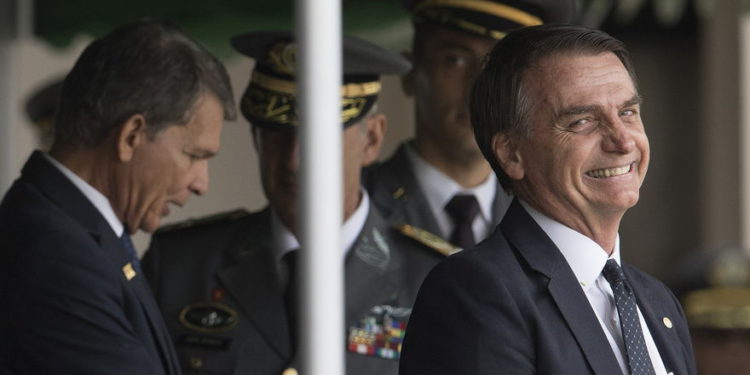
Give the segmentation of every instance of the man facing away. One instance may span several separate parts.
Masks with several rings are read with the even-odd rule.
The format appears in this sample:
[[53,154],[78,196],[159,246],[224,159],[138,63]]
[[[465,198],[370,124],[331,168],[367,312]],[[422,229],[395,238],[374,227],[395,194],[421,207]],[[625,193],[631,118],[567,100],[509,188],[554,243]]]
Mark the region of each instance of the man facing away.
[[55,139],[49,155],[35,150],[0,206],[0,298],[6,302],[0,313],[0,367],[18,374],[180,374],[179,368],[169,335],[141,270],[129,235],[139,230],[154,231],[171,205],[184,205],[192,194],[204,194],[208,188],[207,160],[218,152],[223,119],[235,117],[234,102],[226,70],[214,56],[173,26],[155,21],[140,21],[120,27],[88,45],[65,80],[55,124]]
[[[454,246],[453,251],[469,247],[485,238],[501,219],[512,199],[503,190],[477,146],[469,119],[468,94],[485,56],[495,44],[510,31],[518,28],[552,22],[568,22],[574,19],[577,11],[577,0],[403,0],[405,8],[411,13],[414,33],[411,52],[406,54],[413,64],[412,70],[402,78],[404,92],[415,99],[416,126],[414,139],[403,143],[391,158],[369,171],[366,183],[375,204],[392,223],[407,224],[443,239]],[[435,264],[441,257],[435,256],[429,265]]]
[[[264,31],[245,34],[232,39],[233,48],[255,60],[255,67],[241,103],[242,112],[251,124],[260,166],[262,185],[270,206],[256,213],[235,212],[174,226],[157,232],[144,259],[144,267],[176,344],[183,368],[188,372],[199,374],[295,374],[298,363],[296,314],[300,314],[295,297],[296,260],[301,249],[298,240],[299,226],[299,146],[297,128],[310,125],[314,131],[317,124],[300,124],[297,118],[295,68],[296,45],[290,32]],[[386,125],[386,118],[375,110],[381,74],[401,74],[409,69],[408,61],[398,55],[360,39],[345,37],[343,41],[342,132],[343,197],[341,257],[345,272],[345,317],[348,337],[341,337],[342,350],[346,350],[346,372],[352,375],[397,373],[401,336],[418,283],[411,279],[409,253],[428,251],[386,223],[370,203],[369,196],[360,183],[361,168],[377,158]]]
[[619,224],[627,209],[636,204],[649,161],[649,145],[640,114],[641,102],[632,65],[623,43],[604,33],[579,27],[543,25],[513,31],[493,49],[473,89],[470,104],[477,142],[503,185],[517,196],[497,229],[485,242],[436,266],[420,289],[407,331],[400,370],[402,374],[696,374],[686,320],[677,299],[663,284],[620,260]]

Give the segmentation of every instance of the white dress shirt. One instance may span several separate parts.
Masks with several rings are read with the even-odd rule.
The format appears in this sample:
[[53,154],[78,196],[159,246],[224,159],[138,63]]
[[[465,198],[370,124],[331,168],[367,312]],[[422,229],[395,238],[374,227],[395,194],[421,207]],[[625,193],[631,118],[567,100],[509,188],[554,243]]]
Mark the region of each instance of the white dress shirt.
[[[498,191],[497,177],[491,172],[486,180],[474,188],[466,189],[444,174],[421,157],[413,148],[410,143],[405,146],[406,154],[411,164],[416,180],[425,196],[431,212],[435,218],[443,238],[449,238],[454,228],[453,220],[444,208],[456,194],[470,194],[475,196],[479,204],[480,212],[476,217],[472,225],[474,236],[477,242],[483,240],[494,229],[493,220],[493,203],[497,194],[499,199],[505,199],[504,209],[509,206],[511,199],[503,190]],[[501,211],[500,218],[505,214]]]
[[[613,253],[610,257],[596,242],[582,234],[550,218],[534,209],[525,202],[519,199],[520,203],[558,248],[573,271],[598,319],[623,373],[630,374],[626,359],[626,353],[617,310],[612,290],[609,284],[601,273],[608,259],[613,259],[620,265],[620,258],[619,233],[616,239]],[[639,307],[638,314],[648,352],[655,370],[656,375],[666,375],[667,373],[661,357]]]
[[97,209],[109,224],[113,231],[119,237],[124,233],[124,227],[122,223],[116,215],[108,199],[100,192],[54,158],[45,153],[44,156],[49,161],[67,177]]

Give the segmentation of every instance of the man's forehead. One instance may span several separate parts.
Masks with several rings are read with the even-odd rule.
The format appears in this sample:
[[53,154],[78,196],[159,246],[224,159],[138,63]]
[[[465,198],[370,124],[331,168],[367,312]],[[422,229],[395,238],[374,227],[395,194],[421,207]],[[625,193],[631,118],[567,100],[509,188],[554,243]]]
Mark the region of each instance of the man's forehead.
[[[635,88],[632,78],[618,57],[611,52],[607,52],[595,55],[591,54],[560,54],[547,57],[527,69],[524,73],[524,84],[531,87],[535,87],[548,95],[557,95],[561,94],[578,95],[583,94],[576,88],[600,88],[604,90],[625,89],[630,88],[635,94]],[[630,100],[630,96],[624,100]]]

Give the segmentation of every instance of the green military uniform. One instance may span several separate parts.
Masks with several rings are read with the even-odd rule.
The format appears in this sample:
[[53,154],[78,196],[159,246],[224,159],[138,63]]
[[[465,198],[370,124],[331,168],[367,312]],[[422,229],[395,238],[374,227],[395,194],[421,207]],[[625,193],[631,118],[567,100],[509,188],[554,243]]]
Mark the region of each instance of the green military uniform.
[[[254,213],[238,211],[195,222],[179,224],[159,231],[153,237],[151,246],[142,263],[143,271],[150,282],[173,339],[183,368],[189,374],[281,374],[286,369],[298,365],[291,341],[281,283],[272,250],[270,209]],[[375,210],[371,210],[363,228],[346,257],[345,270],[346,325],[349,333],[358,327],[360,320],[370,317],[372,308],[382,306],[396,310],[410,307],[425,271],[412,269],[410,265],[420,262],[420,257],[435,251],[386,223]],[[397,374],[398,355],[388,358],[347,351],[347,374]]]

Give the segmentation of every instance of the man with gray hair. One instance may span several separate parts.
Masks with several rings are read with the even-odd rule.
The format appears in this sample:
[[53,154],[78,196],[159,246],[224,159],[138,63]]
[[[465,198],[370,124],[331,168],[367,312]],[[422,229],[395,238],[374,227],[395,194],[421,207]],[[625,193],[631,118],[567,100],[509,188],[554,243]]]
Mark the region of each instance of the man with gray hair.
[[35,150],[0,205],[0,299],[6,303],[0,313],[0,366],[16,374],[180,374],[180,370],[169,335],[140,268],[130,235],[139,230],[155,231],[171,205],[184,205],[192,194],[201,195],[208,190],[208,159],[218,152],[223,120],[235,118],[233,94],[225,68],[214,56],[175,27],[162,22],[145,20],[123,26],[89,44],[65,79],[55,123],[55,139],[49,154]]
[[473,249],[454,256],[434,268],[420,290],[405,338],[400,374],[696,374],[685,316],[676,298],[663,284],[620,260],[619,224],[626,211],[637,203],[649,160],[649,145],[640,114],[641,106],[633,68],[624,44],[604,33],[580,27],[546,25],[524,28],[510,34],[495,46],[473,88],[470,107],[477,143],[505,188],[512,189],[516,197],[493,235]]

